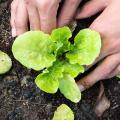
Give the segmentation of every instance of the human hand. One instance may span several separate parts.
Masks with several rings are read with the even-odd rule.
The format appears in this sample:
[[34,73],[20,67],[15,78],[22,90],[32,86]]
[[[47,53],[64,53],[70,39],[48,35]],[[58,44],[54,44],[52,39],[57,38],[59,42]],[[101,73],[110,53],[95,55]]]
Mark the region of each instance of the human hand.
[[[47,33],[49,33],[53,30],[52,29],[56,28],[56,26],[63,26],[69,23],[73,17],[76,12],[77,9],[81,0],[65,0],[64,4],[63,4],[61,12],[59,16],[57,21],[57,13],[61,0],[13,0],[12,4],[11,5],[11,18],[12,36],[14,37],[17,35],[19,35],[27,31],[30,26],[31,31],[32,30],[41,30]],[[29,26],[28,27],[28,22],[31,25]]]
[[[83,91],[88,88],[89,88],[95,84],[97,82],[101,80],[110,78],[118,74],[120,74],[120,17],[119,13],[120,7],[120,1],[118,0],[92,0],[86,4],[83,8],[80,13],[77,14],[77,19],[80,18],[80,19],[84,18],[89,17],[102,10],[104,10],[103,11],[99,17],[91,24],[90,28],[100,32],[102,39],[102,47],[100,55],[97,59],[94,64],[101,60],[103,61],[88,75],[86,76],[81,80],[77,82],[79,86],[81,91]],[[92,66],[91,64],[90,68]]]

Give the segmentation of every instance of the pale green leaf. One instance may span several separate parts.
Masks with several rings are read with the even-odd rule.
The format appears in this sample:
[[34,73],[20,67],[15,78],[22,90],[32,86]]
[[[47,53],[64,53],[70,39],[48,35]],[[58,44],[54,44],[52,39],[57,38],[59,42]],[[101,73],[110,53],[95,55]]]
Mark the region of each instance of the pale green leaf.
[[59,85],[59,81],[58,80],[63,77],[63,70],[64,70],[61,63],[57,61],[57,62],[54,63],[52,67],[48,68],[48,70],[43,71],[43,73],[37,76],[36,80],[35,81],[36,85],[42,90],[45,92],[50,93],[56,93],[58,89]]
[[84,67],[78,64],[71,64],[67,62],[65,62],[63,66],[64,68],[64,72],[71,75],[73,78],[77,77],[79,74],[84,72]]
[[9,56],[5,53],[0,50],[0,74],[3,74],[9,71],[12,66],[12,62]]
[[61,93],[68,99],[75,103],[78,103],[80,101],[81,97],[81,93],[75,81],[69,74],[65,74],[64,77],[59,80],[59,88]]
[[74,115],[72,111],[67,105],[63,104],[61,105],[57,108],[57,109],[54,114],[53,120],[74,120]]
[[58,54],[58,55],[63,53],[69,50],[70,48],[70,44],[69,40],[72,36],[72,33],[68,27],[64,27],[60,28],[53,30],[51,36],[52,40],[56,43],[56,48],[55,53]]
[[56,59],[54,55],[53,56],[53,51],[55,46],[50,36],[40,31],[30,31],[28,32],[27,32],[23,34],[16,38],[16,39],[13,44],[12,49],[13,54],[14,56],[20,63],[28,68],[31,68],[38,71],[39,70],[40,70],[46,67],[52,66],[53,63]]
[[95,31],[88,29],[84,29],[80,31],[75,38],[73,48],[70,52],[68,52],[66,56],[69,60],[71,64],[73,64],[77,63],[81,65],[88,65],[92,64],[99,55],[100,54],[101,46],[101,39],[99,33]]

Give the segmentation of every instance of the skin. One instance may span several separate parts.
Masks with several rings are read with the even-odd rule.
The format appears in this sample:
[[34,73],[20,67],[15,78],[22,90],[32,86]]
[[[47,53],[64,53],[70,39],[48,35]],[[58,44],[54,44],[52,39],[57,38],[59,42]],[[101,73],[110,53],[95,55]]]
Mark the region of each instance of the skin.
[[81,91],[83,91],[89,88],[95,84],[97,82],[101,80],[110,78],[118,74],[120,74],[120,26],[120,17],[119,13],[120,7],[120,0],[91,0],[84,5],[82,9],[77,11],[77,15],[75,18],[76,12],[76,11],[81,0],[66,0],[62,8],[62,10],[58,18],[56,17],[58,8],[60,3],[60,0],[43,0],[45,1],[37,0],[13,0],[12,4],[11,5],[11,18],[12,34],[14,38],[17,35],[19,35],[27,31],[29,26],[28,27],[28,23],[29,21],[31,30],[41,30],[47,33],[50,33],[52,29],[69,24],[73,18],[80,19],[86,18],[91,16],[101,11],[103,12],[95,19],[95,21],[90,25],[90,29],[96,30],[97,31],[101,34],[102,40],[102,47],[101,52],[99,56],[93,65],[88,66],[88,69],[101,60],[102,61],[89,75],[85,76],[82,80],[78,81],[78,85],[79,85]]
[[[66,0],[63,5],[62,8],[60,15],[59,14],[58,18],[56,17],[60,2],[62,1],[60,0],[13,0],[13,1],[11,5],[11,18],[12,36],[14,37],[23,33],[27,31],[29,27],[32,30],[41,30],[47,33],[49,33],[55,28],[58,26],[63,26],[69,23],[73,18],[73,17],[75,14],[81,0]],[[30,24],[30,26],[29,25],[28,27],[28,21]],[[70,8],[72,9],[69,9]]]
[[[101,34],[102,40],[102,47],[100,55],[97,59],[93,65],[87,67],[91,68],[95,63],[96,63],[101,60],[103,61],[90,73],[90,74],[86,76],[81,80],[78,83],[79,86],[81,91],[83,91],[89,88],[94,85],[98,81],[110,78],[118,74],[120,74],[120,21],[120,17],[119,13],[120,7],[120,1],[118,0],[91,0],[91,1],[87,3],[77,15],[76,19],[81,19],[89,17],[103,10],[103,11],[95,20],[91,25],[90,28],[97,31]],[[97,7],[94,7],[95,6]]]

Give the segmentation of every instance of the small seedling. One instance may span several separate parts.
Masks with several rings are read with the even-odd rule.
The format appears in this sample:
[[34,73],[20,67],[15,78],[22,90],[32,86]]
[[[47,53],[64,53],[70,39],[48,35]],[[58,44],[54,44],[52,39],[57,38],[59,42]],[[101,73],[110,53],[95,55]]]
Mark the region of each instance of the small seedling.
[[64,28],[59,28],[52,31],[51,35],[46,34],[40,31],[30,31],[23,34],[16,38],[14,42],[12,47],[12,51],[14,56],[21,64],[25,66],[29,69],[33,69],[37,71],[43,70],[42,71],[42,73],[41,73],[36,77],[35,82],[38,87],[45,92],[53,94],[57,92],[58,88],[64,96],[68,99],[75,103],[79,102],[81,98],[81,94],[79,89],[74,79],[74,78],[78,76],[79,74],[84,72],[84,66],[92,64],[98,56],[100,52],[101,46],[101,39],[99,34],[95,31],[88,29],[84,29],[79,32],[76,36],[74,40],[74,43],[72,43],[68,40],[72,37],[72,33],[68,27],[62,27]]
[[3,74],[9,71],[12,65],[12,62],[9,56],[5,53],[0,50],[0,74]]
[[74,120],[74,115],[72,111],[67,105],[63,104],[61,105],[57,108],[57,109],[54,114],[53,120]]

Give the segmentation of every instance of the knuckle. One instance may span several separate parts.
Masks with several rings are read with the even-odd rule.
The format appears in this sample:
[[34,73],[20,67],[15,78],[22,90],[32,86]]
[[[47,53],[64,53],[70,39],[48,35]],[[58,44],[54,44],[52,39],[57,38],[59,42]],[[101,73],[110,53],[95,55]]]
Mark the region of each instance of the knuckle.
[[36,2],[33,0],[24,0],[24,2],[26,6],[32,5]]
[[68,1],[72,4],[75,4],[79,2],[79,0],[70,0]]
[[39,3],[40,8],[46,8],[50,5],[50,1],[49,0],[45,0],[43,1],[37,0],[38,5]]
[[41,14],[45,12],[46,10],[46,13],[49,8],[49,4],[46,2],[43,3],[40,3],[39,5],[39,9],[41,13]]
[[101,2],[106,8],[108,6],[111,1],[112,0],[101,0]]
[[55,6],[59,4],[58,0],[51,0],[53,1],[45,0],[43,1],[37,0],[37,2],[41,11],[44,11],[52,9],[55,7],[57,7]]
[[25,4],[28,5],[30,5],[28,4],[32,1],[30,0],[24,0]]
[[88,79],[83,81],[82,82],[82,83],[85,88],[86,89],[90,88],[92,85],[92,84]]

